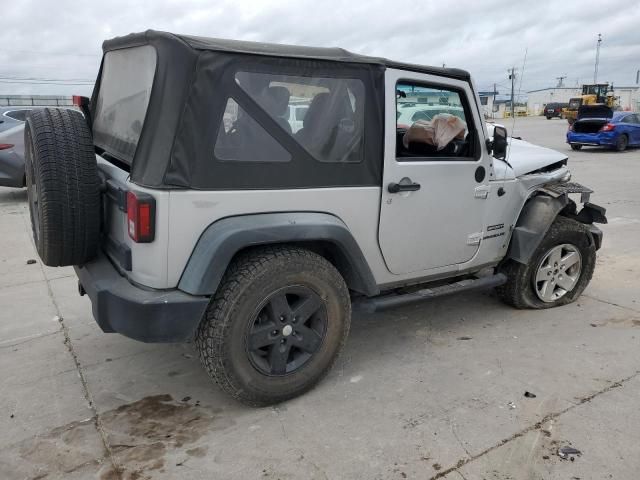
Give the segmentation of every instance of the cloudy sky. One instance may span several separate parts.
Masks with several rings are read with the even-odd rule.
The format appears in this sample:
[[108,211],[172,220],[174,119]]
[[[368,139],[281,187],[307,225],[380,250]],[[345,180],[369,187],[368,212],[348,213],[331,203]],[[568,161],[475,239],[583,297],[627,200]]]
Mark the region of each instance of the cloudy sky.
[[84,0],[7,0],[2,2],[2,26],[0,30],[0,94],[53,94],[90,93],[100,61],[101,44],[104,39],[150,28],[186,34],[315,46],[339,46],[355,52],[415,63],[461,67],[471,71],[480,90],[490,90],[495,82],[500,93],[508,93],[507,69],[514,66],[521,72],[524,63],[521,92],[556,85],[558,76],[566,76],[565,85],[592,82],[597,34],[603,34],[598,78],[621,86],[635,84],[636,72],[640,67],[640,6],[638,0],[538,0],[519,2],[509,0],[385,1],[292,0],[287,1],[225,0]]

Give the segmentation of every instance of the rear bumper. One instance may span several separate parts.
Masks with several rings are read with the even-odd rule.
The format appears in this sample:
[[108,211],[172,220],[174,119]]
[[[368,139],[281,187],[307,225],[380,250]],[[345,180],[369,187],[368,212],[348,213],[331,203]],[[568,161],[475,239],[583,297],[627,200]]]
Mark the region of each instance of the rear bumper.
[[612,132],[585,133],[567,132],[567,143],[572,144],[580,145],[603,146],[614,146],[616,142],[616,134]]
[[125,277],[121,276],[102,252],[96,259],[84,265],[74,267],[81,287],[90,298],[94,317],[101,329],[106,333],[116,332],[143,342],[183,342],[192,340],[197,327],[204,314],[210,298],[190,295],[176,289],[168,290],[159,290],[145,289],[131,284]]

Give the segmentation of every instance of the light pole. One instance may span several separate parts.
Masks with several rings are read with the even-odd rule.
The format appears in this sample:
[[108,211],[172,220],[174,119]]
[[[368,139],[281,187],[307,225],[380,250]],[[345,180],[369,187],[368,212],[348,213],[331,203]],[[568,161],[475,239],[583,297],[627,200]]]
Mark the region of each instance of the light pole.
[[599,32],[598,37],[596,52],[596,56],[594,74],[594,84],[597,84],[598,69],[600,48],[602,40],[602,36]]

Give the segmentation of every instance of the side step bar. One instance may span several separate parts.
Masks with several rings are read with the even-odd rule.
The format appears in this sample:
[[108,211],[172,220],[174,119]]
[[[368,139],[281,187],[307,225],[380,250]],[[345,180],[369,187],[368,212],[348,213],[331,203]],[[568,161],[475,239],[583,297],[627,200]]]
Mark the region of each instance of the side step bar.
[[456,293],[493,288],[502,285],[507,282],[507,277],[501,273],[498,274],[476,278],[462,280],[452,283],[430,288],[426,288],[413,292],[405,294],[391,294],[365,299],[354,303],[354,310],[371,313],[425,301],[435,298],[445,296]]

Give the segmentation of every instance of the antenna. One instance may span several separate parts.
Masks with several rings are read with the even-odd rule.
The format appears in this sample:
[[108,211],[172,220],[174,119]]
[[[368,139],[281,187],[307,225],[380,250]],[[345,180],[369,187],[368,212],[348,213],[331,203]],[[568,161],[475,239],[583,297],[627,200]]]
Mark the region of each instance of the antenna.
[[556,77],[556,80],[558,80],[557,86],[555,87],[560,88],[561,88],[564,86],[564,82],[563,82],[566,77],[567,79],[567,75],[566,74],[563,76]]
[[[515,67],[512,67],[511,72],[510,78],[512,81],[512,90],[511,94],[512,102],[511,101],[512,109],[512,125],[510,138],[509,145],[506,156],[504,161],[507,165],[512,168],[508,160],[510,154],[512,141],[515,128],[515,119],[516,121],[515,112],[514,97],[515,75]],[[518,96],[519,98],[522,86],[522,81],[528,52],[528,48],[525,49],[525,53],[522,66],[519,85],[518,90]],[[506,181],[507,170],[505,169],[504,175],[502,180],[503,186]]]

